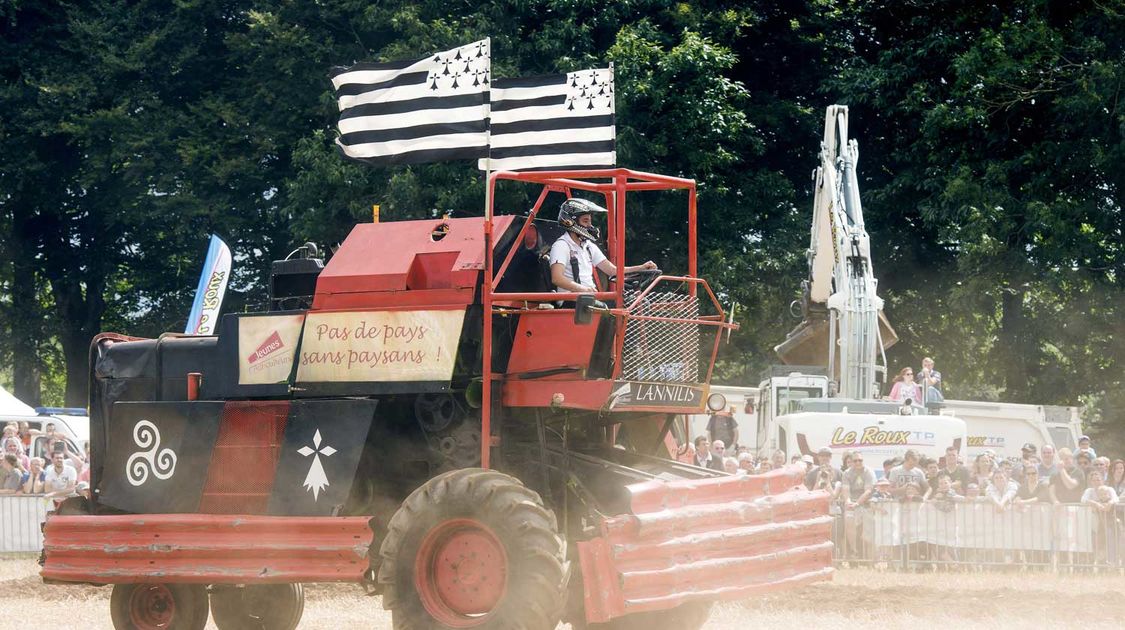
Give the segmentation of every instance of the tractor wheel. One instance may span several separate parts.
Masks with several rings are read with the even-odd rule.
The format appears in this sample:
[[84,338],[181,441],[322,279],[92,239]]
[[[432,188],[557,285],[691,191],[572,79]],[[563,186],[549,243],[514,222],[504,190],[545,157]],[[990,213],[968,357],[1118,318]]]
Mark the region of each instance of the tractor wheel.
[[113,587],[110,604],[112,624],[118,630],[203,630],[208,618],[208,600],[205,586],[190,584],[118,584]]
[[559,537],[555,515],[544,507],[540,496],[509,475],[482,469],[463,469],[436,476],[412,493],[391,519],[381,552],[379,579],[384,588],[383,607],[391,611],[395,630],[420,630],[456,628],[554,630],[559,620],[565,598],[567,567],[564,541]]
[[595,624],[587,624],[583,626],[588,630],[698,630],[704,626],[710,614],[711,602],[696,602],[684,604],[671,610],[636,613],[617,618],[605,623]]
[[304,596],[302,584],[297,583],[247,585],[242,587],[235,586],[213,587],[210,600],[212,616],[219,630],[294,630],[300,621],[304,606]]

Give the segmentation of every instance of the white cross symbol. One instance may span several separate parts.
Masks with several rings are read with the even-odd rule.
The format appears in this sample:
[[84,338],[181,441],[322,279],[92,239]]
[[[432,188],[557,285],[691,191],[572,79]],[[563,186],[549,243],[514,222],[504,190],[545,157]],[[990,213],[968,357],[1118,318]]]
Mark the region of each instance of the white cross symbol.
[[314,502],[318,500],[319,492],[330,485],[320,460],[320,455],[327,457],[332,455],[337,451],[333,447],[326,445],[321,449],[322,438],[318,428],[313,437],[313,448],[306,446],[299,449],[298,453],[306,457],[313,455],[313,461],[303,484],[306,489],[311,490],[314,496]]

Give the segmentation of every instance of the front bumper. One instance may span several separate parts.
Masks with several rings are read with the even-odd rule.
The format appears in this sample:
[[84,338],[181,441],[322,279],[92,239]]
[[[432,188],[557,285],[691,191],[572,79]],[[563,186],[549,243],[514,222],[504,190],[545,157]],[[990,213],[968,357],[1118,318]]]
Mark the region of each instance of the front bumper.
[[809,492],[803,485],[804,467],[794,466],[761,475],[674,481],[650,481],[629,486],[631,513],[607,518],[598,537],[578,543],[587,622],[598,623],[632,613],[670,609],[689,602],[740,599],[755,593],[784,589],[831,578],[833,570],[829,496],[825,491]]
[[373,536],[366,517],[283,517],[187,514],[147,514],[135,515],[49,516],[44,528],[44,566],[40,574],[45,581],[103,584],[120,583],[172,583],[239,584],[316,582],[359,582],[368,568],[368,548]]

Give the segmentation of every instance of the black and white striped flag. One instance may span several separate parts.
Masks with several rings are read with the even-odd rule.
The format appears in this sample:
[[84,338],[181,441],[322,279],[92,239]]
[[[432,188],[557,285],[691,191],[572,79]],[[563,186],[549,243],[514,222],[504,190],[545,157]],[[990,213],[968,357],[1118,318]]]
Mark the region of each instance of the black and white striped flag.
[[[495,80],[492,87],[490,152],[491,170],[538,170],[611,166],[616,165],[613,69],[609,68],[535,77]],[[489,161],[482,159],[477,162],[480,169],[489,170]]]
[[384,63],[362,63],[334,70],[332,79],[340,110],[338,146],[345,156],[374,165],[405,164],[486,157],[488,152],[487,133],[489,108],[490,68],[490,43],[487,39],[415,60]]

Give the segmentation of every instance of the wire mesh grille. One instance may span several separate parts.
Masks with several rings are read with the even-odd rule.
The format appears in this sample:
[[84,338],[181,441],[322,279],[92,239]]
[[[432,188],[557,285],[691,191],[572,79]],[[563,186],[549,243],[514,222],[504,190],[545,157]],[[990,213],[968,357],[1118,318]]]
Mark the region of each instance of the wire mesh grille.
[[[656,382],[691,383],[700,382],[700,324],[692,322],[647,320],[630,318],[625,327],[622,375],[623,379]],[[700,305],[698,297],[683,293],[653,291],[643,297],[642,301],[633,303],[637,295],[626,296],[632,316],[645,316],[684,320],[694,320],[700,316]]]
[[212,454],[199,512],[214,514],[264,514],[267,509],[282,444],[289,411],[289,401],[241,401],[228,403],[224,408],[218,436]]

